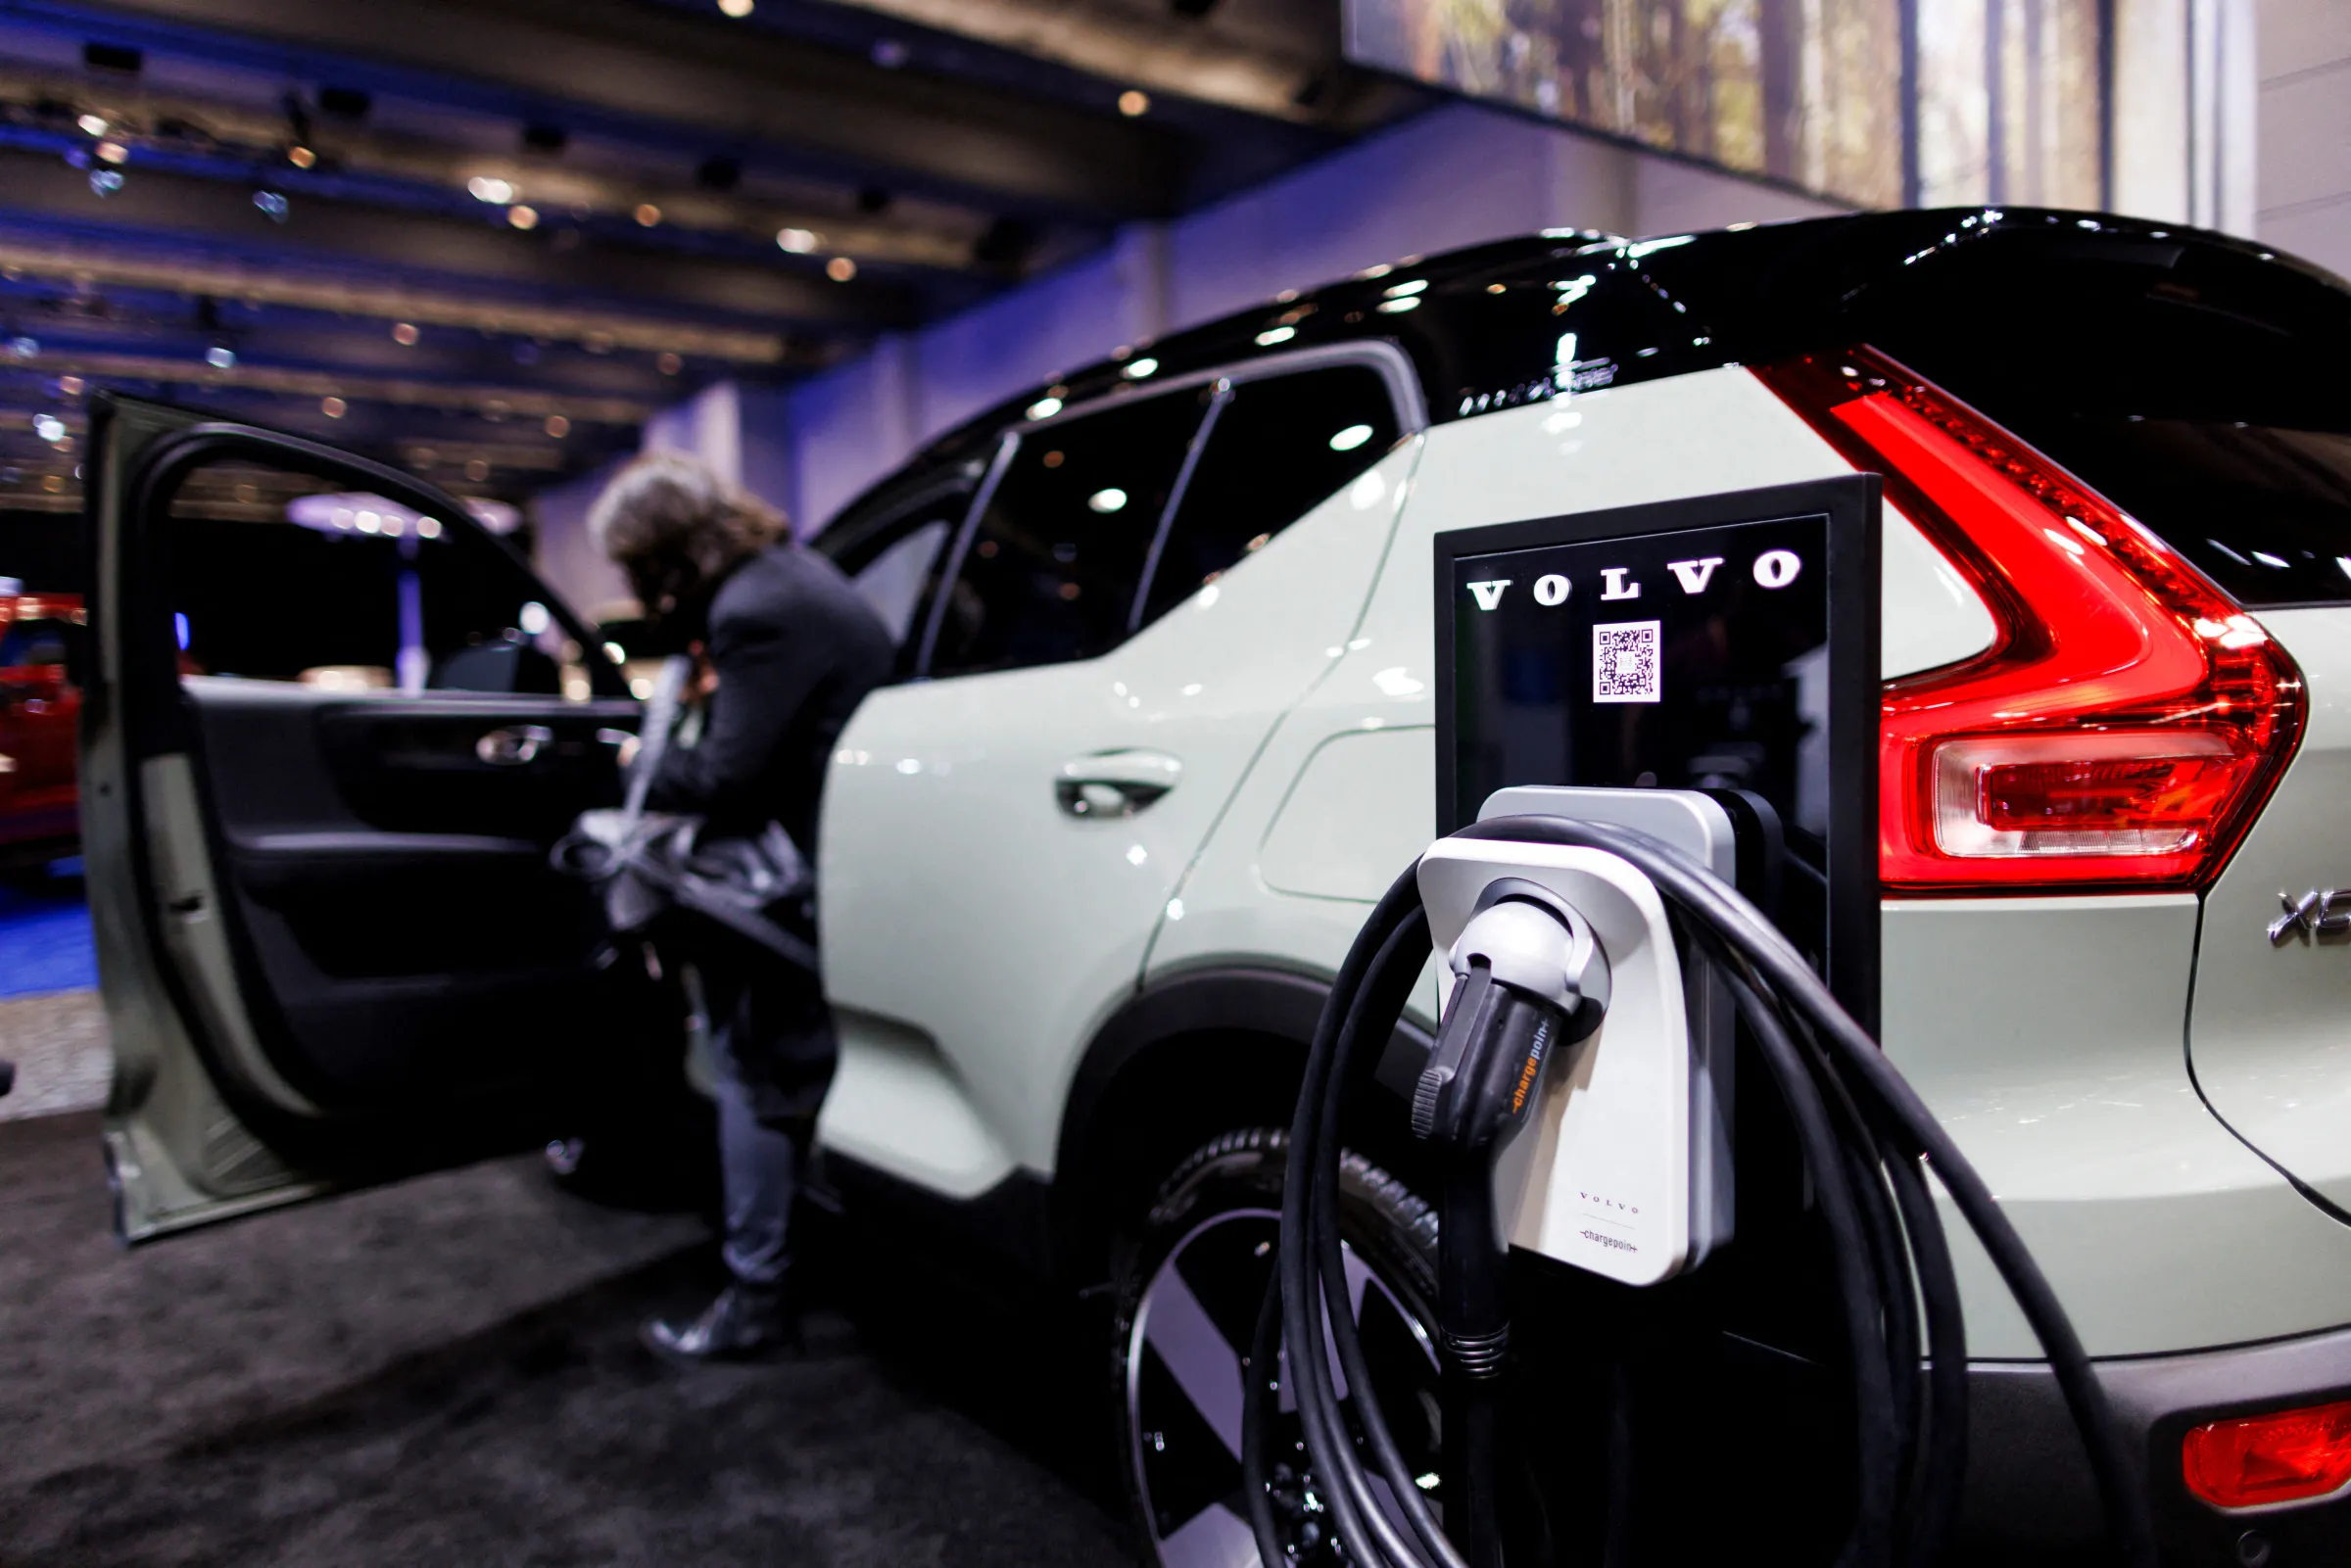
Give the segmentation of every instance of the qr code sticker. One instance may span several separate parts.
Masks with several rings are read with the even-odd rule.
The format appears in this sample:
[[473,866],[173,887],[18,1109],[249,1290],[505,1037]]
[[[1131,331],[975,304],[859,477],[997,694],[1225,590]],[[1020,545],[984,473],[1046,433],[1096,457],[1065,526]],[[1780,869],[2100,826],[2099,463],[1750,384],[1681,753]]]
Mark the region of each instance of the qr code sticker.
[[1593,700],[1597,703],[1660,702],[1660,621],[1595,625],[1593,635]]

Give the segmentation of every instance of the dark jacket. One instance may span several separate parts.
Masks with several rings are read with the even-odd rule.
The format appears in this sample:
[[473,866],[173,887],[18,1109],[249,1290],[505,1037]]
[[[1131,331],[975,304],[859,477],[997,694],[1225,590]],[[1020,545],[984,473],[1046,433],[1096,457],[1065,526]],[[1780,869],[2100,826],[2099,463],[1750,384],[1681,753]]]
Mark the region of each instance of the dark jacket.
[[895,650],[884,626],[844,576],[828,559],[794,545],[768,546],[725,577],[709,605],[705,650],[718,679],[698,744],[666,750],[650,786],[648,804],[654,810],[702,814],[719,832],[756,832],[771,820],[780,823],[813,862],[820,793],[833,747],[858,702],[889,675]]

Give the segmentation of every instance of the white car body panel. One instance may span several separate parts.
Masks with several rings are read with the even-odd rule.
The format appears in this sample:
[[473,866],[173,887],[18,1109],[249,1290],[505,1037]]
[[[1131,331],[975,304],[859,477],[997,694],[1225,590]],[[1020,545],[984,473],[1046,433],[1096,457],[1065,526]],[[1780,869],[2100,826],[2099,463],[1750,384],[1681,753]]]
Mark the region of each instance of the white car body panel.
[[[1433,431],[1401,529],[1361,628],[1327,677],[1280,727],[1181,895],[1182,920],[1164,924],[1151,955],[1152,974],[1204,964],[1270,959],[1325,974],[1334,972],[1370,901],[1434,833],[1434,663],[1432,536],[1442,530],[1811,480],[1850,473],[1850,467],[1747,370],[1725,369],[1596,392],[1445,425]],[[1917,530],[1890,513],[1883,570],[1888,624],[1906,628],[1889,674],[1948,663],[1988,647],[1994,632],[1988,609]]]
[[[2093,1354],[2145,1354],[2301,1332],[2351,1321],[2351,1233],[2312,1206],[2207,1113],[2187,1072],[2181,1039],[2195,950],[2195,898],[1889,901],[1883,932],[1883,1033],[1892,1052],[2004,1201],[2054,1280]],[[1579,396],[1565,430],[1547,428],[1563,410],[1541,404],[1435,429],[1390,559],[1359,634],[1330,674],[1282,725],[1180,895],[1182,920],[1163,924],[1149,972],[1268,959],[1325,974],[1336,972],[1366,908],[1433,832],[1434,719],[1431,534],[1446,529],[1829,477],[1851,470],[1746,371],[1726,370]],[[1888,676],[1963,659],[1991,642],[1990,612],[1916,530],[1889,510],[1883,575]],[[1981,1252],[1960,1242],[1972,1354],[2034,1358],[2039,1349]],[[2183,1257],[2210,1259],[2194,1292],[2178,1288]],[[1433,1021],[1435,986],[1424,982],[1415,1012]]]
[[[1052,1169],[1067,1085],[1092,1032],[1135,987],[1151,933],[1178,880],[1281,714],[1335,662],[1379,569],[1421,444],[1411,440],[1224,576],[1106,655],[1087,661],[906,684],[873,693],[842,735],[830,775],[820,839],[827,988],[843,1015],[841,1082],[819,1122],[819,1141],[901,1176],[923,1180],[922,1139],[946,1126],[938,1117],[905,1123],[900,1098],[859,1087],[881,1073],[926,1072],[930,1094],[958,1096],[1010,1163],[1040,1172]],[[1065,762],[1117,748],[1150,749],[1180,761],[1177,784],[1132,817],[1080,820],[1062,811],[1053,788]]]
[[[2286,1336],[2351,1321],[2351,1231],[2322,1213],[2207,1112],[2185,1068],[2182,1040],[2196,937],[2196,897],[2185,894],[1886,901],[1882,926],[1882,1038],[1888,1053],[1983,1175],[2060,1295],[2084,1343],[2094,1355],[2140,1354]],[[1945,1205],[1945,1225],[1960,1268],[1971,1355],[1987,1358],[2038,1358],[2040,1349],[1969,1230]]]
[[[844,1013],[841,1075],[819,1128],[825,1145],[949,1195],[973,1197],[1015,1168],[1051,1171],[1069,1084],[1094,1030],[1135,988],[1196,968],[1243,965],[1328,976],[1343,959],[1366,910],[1434,832],[1433,535],[1444,530],[1836,477],[1850,466],[1749,372],[1729,368],[1600,391],[1452,423],[1424,434],[1191,601],[1100,660],[894,688],[872,697],[841,740],[825,815],[827,981]],[[2303,1333],[2351,1321],[2351,1231],[2312,1204],[2205,1107],[2182,1047],[2193,974],[2203,1087],[2253,1144],[2351,1200],[2343,1034],[2351,963],[2329,943],[2273,956],[2261,934],[2282,883],[2330,885],[2308,846],[2343,842],[2331,816],[2351,794],[2351,649],[2340,611],[2283,611],[2264,617],[2312,677],[2313,715],[2301,757],[2211,901],[2204,950],[2233,955],[2197,973],[2199,901],[2192,895],[1892,901],[1884,907],[1883,1031],[1887,1047],[1991,1184],[2057,1286],[2093,1354],[2143,1354]],[[1991,645],[1990,611],[1923,535],[1889,507],[1882,550],[1885,676],[1955,663]],[[1065,759],[1124,745],[1181,758],[1182,784],[1132,819],[1074,822],[1054,806],[1050,782]],[[1981,1251],[1953,1225],[1976,1357],[2033,1359],[2040,1351]],[[2275,960],[2302,966],[2311,983],[2277,987]],[[1412,1011],[1434,1024],[1434,967]],[[2181,1289],[2183,1259],[2196,1259],[2197,1288]]]
[[2263,610],[2257,618],[2299,666],[2306,682],[2306,728],[2295,759],[2205,903],[2188,1049],[2198,1081],[2213,1110],[2247,1143],[2338,1208],[2351,1210],[2351,940],[2341,935],[2269,941],[2266,927],[2281,914],[2280,894],[2296,898],[2313,889],[2351,888],[2351,608]]

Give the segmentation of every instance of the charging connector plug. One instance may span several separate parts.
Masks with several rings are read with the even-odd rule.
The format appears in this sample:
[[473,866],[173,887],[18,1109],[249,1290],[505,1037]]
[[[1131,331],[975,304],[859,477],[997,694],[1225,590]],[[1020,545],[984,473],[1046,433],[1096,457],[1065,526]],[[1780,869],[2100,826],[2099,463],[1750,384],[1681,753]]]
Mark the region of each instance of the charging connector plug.
[[1456,984],[1432,1057],[1416,1083],[1412,1110],[1412,1130],[1439,1152],[1443,1174],[1438,1317],[1447,1386],[1447,1526],[1473,1566],[1497,1562],[1499,1520],[1494,1485],[1500,1437],[1499,1380],[1508,1356],[1507,1248],[1496,1216],[1495,1162],[1538,1105],[1545,1067],[1557,1050],[1586,1039],[1600,1026],[1609,996],[1608,966],[1588,923],[1553,892],[1531,881],[1504,877],[1487,887],[1448,958]]
[[1554,1047],[1579,1042],[1597,1029],[1608,1004],[1608,969],[1589,926],[1553,892],[1530,881],[1505,877],[1489,886],[1448,958],[1457,985],[1435,1048],[1416,1085],[1412,1112],[1413,1133],[1459,1155],[1497,1152],[1524,1123],[1534,1105],[1545,1062]]

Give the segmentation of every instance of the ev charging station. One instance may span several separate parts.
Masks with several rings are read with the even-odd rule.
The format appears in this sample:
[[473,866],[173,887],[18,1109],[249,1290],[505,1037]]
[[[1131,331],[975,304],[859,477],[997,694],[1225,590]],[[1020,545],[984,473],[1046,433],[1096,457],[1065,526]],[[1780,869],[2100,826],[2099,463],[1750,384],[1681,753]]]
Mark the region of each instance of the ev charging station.
[[[1480,820],[1538,814],[1613,824],[1655,835],[1744,891],[1827,976],[1849,1013],[1875,1026],[1877,954],[1876,825],[1880,497],[1875,475],[1846,478],[1438,534],[1438,833]],[[1551,847],[1439,839],[1423,859],[1419,878],[1436,945],[1451,950],[1488,875],[1523,875],[1552,887],[1612,928],[1603,950],[1652,983],[1619,990],[1609,1016],[1565,1072],[1554,1068],[1531,1136],[1514,1140],[1497,1171],[1514,1245],[1627,1284],[1654,1285],[1699,1263],[1736,1228],[1734,1010],[1720,979],[1699,965],[1687,974],[1655,891],[1613,856]]]
[[[1635,1505],[1641,1492],[1687,1516],[1696,1493],[1729,1502],[1743,1456],[1702,1440],[1693,1447],[1718,1474],[1681,1475],[1688,1450],[1656,1462],[1619,1378],[1606,1440],[1550,1448],[1615,1473],[1557,1507],[1539,1449],[1578,1418],[1562,1382],[1531,1370],[1602,1358],[1610,1332],[1666,1341],[1695,1365],[1722,1340],[1805,1365],[1824,1421],[1848,1424],[1799,1465],[1814,1527],[1778,1538],[1786,1561],[1930,1562],[1952,1523],[1966,1463],[1966,1346],[1939,1194],[1973,1227],[2036,1328],[2083,1433],[2122,1560],[2152,1563],[2146,1509],[2087,1360],[2045,1281],[1977,1174],[1876,1047],[1880,480],[1848,478],[1459,531],[1436,536],[1439,836],[1380,900],[1339,974],[1313,1046],[1292,1130],[1278,1267],[1250,1361],[1243,1470],[1261,1559],[1288,1551],[1263,1497],[1272,1411],[1294,1405],[1322,1503],[1351,1559],[1405,1568],[1693,1560],[1691,1540]],[[1340,1104],[1366,1074],[1432,950],[1440,959],[1443,1023],[1408,1107],[1396,1106],[1439,1170],[1443,1476],[1413,1476],[1389,1434],[1347,1313],[1316,1307],[1344,1283],[1336,1205]],[[1792,1413],[1782,1447],[1809,1439]]]

